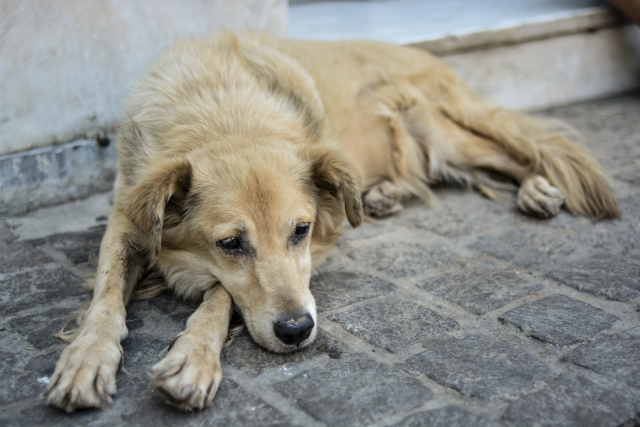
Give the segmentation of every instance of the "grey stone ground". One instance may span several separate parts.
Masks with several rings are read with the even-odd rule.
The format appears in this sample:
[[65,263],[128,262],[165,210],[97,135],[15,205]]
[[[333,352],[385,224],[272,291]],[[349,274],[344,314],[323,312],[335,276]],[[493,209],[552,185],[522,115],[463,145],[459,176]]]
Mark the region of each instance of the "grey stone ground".
[[223,354],[224,379],[212,410],[190,414],[179,413],[162,403],[148,388],[148,372],[197,306],[167,294],[129,305],[129,337],[123,342],[126,372],[118,374],[118,395],[106,410],[86,410],[69,415],[43,405],[41,393],[64,344],[53,336],[71,312],[91,297],[81,284],[95,266],[98,247],[109,210],[108,194],[0,221],[0,336],[0,425],[213,425],[339,425],[456,426],[541,425],[596,426],[639,425],[640,402],[640,96],[634,95],[555,109],[548,114],[565,119],[579,129],[611,175],[624,214],[621,220],[597,223],[563,213],[548,222],[527,218],[515,211],[513,194],[496,203],[460,189],[441,189],[433,210],[416,201],[398,216],[346,232],[338,248],[311,282],[318,303],[321,332],[316,343],[302,352],[284,356],[269,353],[257,347],[246,334],[238,338]]

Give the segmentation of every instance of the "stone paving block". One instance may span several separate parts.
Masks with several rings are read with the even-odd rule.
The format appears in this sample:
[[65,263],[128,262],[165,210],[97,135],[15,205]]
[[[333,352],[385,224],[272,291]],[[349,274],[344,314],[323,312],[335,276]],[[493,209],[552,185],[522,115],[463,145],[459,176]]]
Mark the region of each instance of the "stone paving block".
[[386,416],[412,409],[432,398],[432,391],[415,379],[394,368],[371,360],[362,355],[350,355],[338,360],[331,360],[322,366],[297,375],[274,386],[278,392],[294,401],[298,407],[316,419],[329,425],[366,425],[375,423]]
[[630,330],[600,338],[588,344],[579,347],[564,357],[565,361],[590,369],[600,374],[614,378],[629,385],[640,389],[640,326]]
[[547,273],[549,277],[583,292],[587,292],[613,300],[620,301],[627,301],[640,293],[640,261],[633,258],[601,254],[592,257],[588,260],[566,265],[559,269],[555,269]]
[[254,376],[259,375],[266,369],[279,368],[286,373],[291,371],[291,366],[303,362],[319,357],[324,356],[334,359],[342,358],[343,350],[341,344],[323,329],[319,329],[315,342],[303,349],[292,353],[280,354],[270,352],[257,345],[246,331],[235,339],[229,346],[225,348],[222,354],[223,370],[226,364],[236,367],[246,374]]
[[44,238],[30,240],[26,242],[36,247],[48,243],[55,249],[63,251],[70,260],[75,264],[79,264],[91,261],[92,266],[97,267],[97,262],[100,244],[106,229],[106,225],[97,225],[86,231],[78,232],[70,232],[53,234]]
[[361,266],[374,269],[384,273],[394,278],[403,278],[423,275],[433,269],[449,264],[460,263],[462,258],[450,250],[441,246],[411,243],[383,242],[377,241],[347,252],[348,256]]
[[[118,414],[108,409],[104,411],[90,409],[77,411],[71,414],[68,414],[61,410],[44,405],[42,397],[38,397],[22,401],[17,408],[15,406],[5,413],[0,408],[0,425],[8,427],[44,426],[51,427],[75,427],[80,426],[103,427],[110,427],[118,425]],[[18,405],[17,401],[14,405]]]
[[43,349],[48,348],[56,344],[63,344],[63,341],[54,336],[62,327],[68,319],[73,310],[64,308],[57,308],[30,315],[15,317],[8,322],[10,326],[21,335],[27,338],[34,348],[39,349]]
[[345,271],[320,273],[311,279],[310,288],[316,302],[318,312],[322,312],[329,311],[344,307],[363,300],[393,293],[397,290],[397,286],[387,281],[372,276]]
[[23,370],[36,373],[40,377],[50,377],[53,373],[57,362],[62,352],[63,348],[62,346],[56,350],[40,355],[29,358],[28,362],[25,366]]
[[488,427],[499,427],[500,424],[492,420],[473,414],[453,405],[428,411],[416,413],[406,418],[399,423],[394,425],[394,427]]
[[248,426],[260,426],[284,423],[288,421],[287,417],[278,410],[261,399],[249,393],[237,383],[224,377],[214,400],[214,406],[208,410],[195,412],[188,414],[179,411],[162,402],[159,397],[151,396],[136,400],[126,405],[120,418],[120,422],[126,425],[162,426],[173,427],[178,425],[195,426],[207,425]]
[[33,395],[31,388],[31,381],[25,380],[26,375],[22,368],[23,362],[22,358],[20,354],[15,354],[9,351],[15,351],[15,349],[5,349],[8,351],[0,351],[0,368],[4,378],[0,384],[0,406],[6,405]]
[[469,247],[499,259],[508,261],[510,265],[525,268],[536,268],[545,267],[566,259],[575,252],[576,248],[571,239],[572,230],[560,230],[544,226],[543,223],[536,226],[507,233],[497,236],[481,236]]
[[406,363],[441,384],[455,389],[466,395],[491,400],[501,397],[507,399],[525,393],[532,388],[537,381],[544,381],[552,375],[546,365],[523,352],[514,349],[503,343],[484,336],[470,336],[460,339],[449,336],[443,336],[431,339],[423,345],[427,350],[408,359]]
[[28,399],[35,399],[39,398],[45,385],[38,383],[38,376],[34,373],[25,373],[8,379],[0,390],[0,405],[4,405]]
[[188,315],[192,314],[199,306],[201,301],[195,300],[186,300],[179,297],[169,291],[170,292],[165,292],[146,300],[136,301],[142,305],[147,305],[159,311],[160,313],[172,315],[180,313],[185,313]]
[[55,302],[66,300],[71,296],[89,295],[90,291],[82,285],[84,280],[74,274],[71,270],[61,267],[50,269],[40,268],[25,272],[8,275],[0,279],[0,288],[2,292],[0,296],[0,314],[5,315],[12,314],[29,307],[44,305],[49,305]]
[[514,324],[529,336],[545,342],[551,343],[557,346],[564,346],[583,341],[610,327],[618,318],[602,310],[564,295],[552,295],[509,311],[500,316],[499,320]]
[[[397,218],[404,225],[413,227],[443,236],[456,238],[465,236],[502,233],[505,228],[505,214],[509,215],[509,225],[526,217],[515,212],[506,213],[510,205],[486,199],[477,192],[462,188],[446,188],[439,188],[436,194],[437,198],[436,206],[430,207],[425,206],[420,209],[407,209],[401,212]],[[460,209],[461,205],[466,208]],[[469,220],[472,216],[473,221]]]
[[[115,397],[113,403],[104,410],[82,410],[70,415],[56,409],[44,406],[41,401],[32,401],[30,409],[24,409],[20,415],[13,413],[10,420],[20,426],[40,425],[55,426],[76,426],[81,425],[112,426],[121,425],[169,427],[180,426],[215,426],[219,425],[244,426],[287,425],[288,417],[261,399],[249,393],[236,383],[227,379],[223,379],[214,401],[214,407],[204,411],[185,413],[171,407],[149,392],[136,396],[122,396],[119,392]],[[0,413],[0,423],[3,418]]]
[[447,300],[458,304],[477,315],[481,315],[501,307],[514,300],[542,289],[541,285],[526,271],[513,269],[500,269],[500,267],[480,265],[475,266],[471,265],[465,267],[462,271],[426,280],[416,286]]
[[637,395],[630,395],[624,391],[614,387],[598,385],[583,377],[564,374],[549,383],[545,389],[522,397],[509,405],[504,414],[502,419],[508,426],[549,426],[612,427],[617,426],[634,417],[637,413],[639,408]]
[[124,366],[131,374],[140,373],[146,375],[150,368],[162,359],[166,354],[169,345],[175,337],[170,336],[164,337],[159,337],[147,334],[140,333],[132,334],[121,342],[124,355]]
[[[632,259],[640,263],[640,223],[622,220],[612,221],[603,221],[593,224],[584,225],[579,228],[580,232],[575,238],[575,242],[581,245],[585,253],[584,261],[601,258],[606,259],[612,259],[619,258],[624,260]],[[619,199],[620,210],[623,217],[640,218],[640,193],[638,194]]]
[[10,243],[0,242],[0,274],[14,273],[24,269],[52,262],[51,258],[27,243],[21,242]]
[[435,335],[439,335],[450,331],[459,329],[459,325],[454,319],[444,318],[426,307],[411,302],[396,300],[378,302],[356,308],[346,312],[333,314],[328,318],[338,323],[348,331],[373,345],[384,348],[391,352],[395,352]]
[[15,240],[15,236],[11,231],[11,229],[9,225],[6,221],[0,219],[0,242],[10,243],[14,241]]

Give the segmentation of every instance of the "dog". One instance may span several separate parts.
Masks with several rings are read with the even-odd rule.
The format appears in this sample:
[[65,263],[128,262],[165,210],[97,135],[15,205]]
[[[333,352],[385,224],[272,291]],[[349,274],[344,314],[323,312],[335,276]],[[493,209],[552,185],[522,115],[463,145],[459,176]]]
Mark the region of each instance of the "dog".
[[318,42],[273,39],[265,35],[222,33],[202,41],[184,40],[167,50],[133,90],[117,140],[118,164],[113,210],[101,246],[93,298],[70,344],[63,352],[45,392],[47,404],[68,410],[108,405],[116,391],[115,376],[124,361],[120,341],[126,337],[125,308],[143,274],[151,270],[158,272],[173,291],[184,298],[202,298],[202,302],[151,374],[153,386],[184,411],[210,407],[222,377],[220,355],[227,336],[232,306],[237,307],[254,341],[272,352],[289,352],[309,345],[317,334],[316,304],[309,288],[310,275],[335,245],[345,219],[356,228],[366,216],[383,217],[400,211],[405,200],[415,195],[429,201],[432,183],[451,182],[474,186],[488,196],[495,196],[496,173],[518,184],[517,206],[526,213],[544,218],[556,215],[563,206],[571,213],[602,219],[618,217],[620,210],[601,169],[585,149],[565,137],[554,122],[491,107],[476,96],[446,64],[423,50],[372,41]]

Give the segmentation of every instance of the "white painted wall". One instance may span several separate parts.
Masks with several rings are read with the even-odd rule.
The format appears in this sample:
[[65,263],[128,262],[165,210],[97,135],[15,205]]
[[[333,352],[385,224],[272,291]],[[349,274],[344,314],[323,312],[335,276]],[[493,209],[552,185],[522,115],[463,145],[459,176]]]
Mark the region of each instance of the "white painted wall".
[[595,32],[587,32],[525,43],[451,55],[445,55],[441,58],[450,65],[475,92],[495,105],[518,110],[538,110],[636,90],[640,85],[640,28],[634,24],[620,27],[603,29]]
[[280,37],[287,36],[288,16],[288,0],[31,0],[1,0],[0,5],[0,155],[72,140],[98,129],[112,129],[119,122],[123,104],[132,84],[155,60],[161,51],[179,35],[205,35],[216,29],[247,30],[263,30]]

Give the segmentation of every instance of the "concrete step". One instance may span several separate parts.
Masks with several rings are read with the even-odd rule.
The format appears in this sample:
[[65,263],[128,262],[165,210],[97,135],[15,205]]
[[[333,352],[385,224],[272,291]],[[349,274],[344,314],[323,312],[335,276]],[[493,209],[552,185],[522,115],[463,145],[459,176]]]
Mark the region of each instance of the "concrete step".
[[334,40],[345,39],[372,39],[410,45],[426,49],[438,55],[452,66],[477,93],[497,105],[520,110],[534,110],[623,93],[640,87],[640,30],[603,2],[591,0],[522,0],[515,2],[508,0],[489,0],[482,2],[467,0],[453,0],[446,2],[411,0],[381,0],[377,1],[293,1],[289,9],[289,37],[297,39]]

